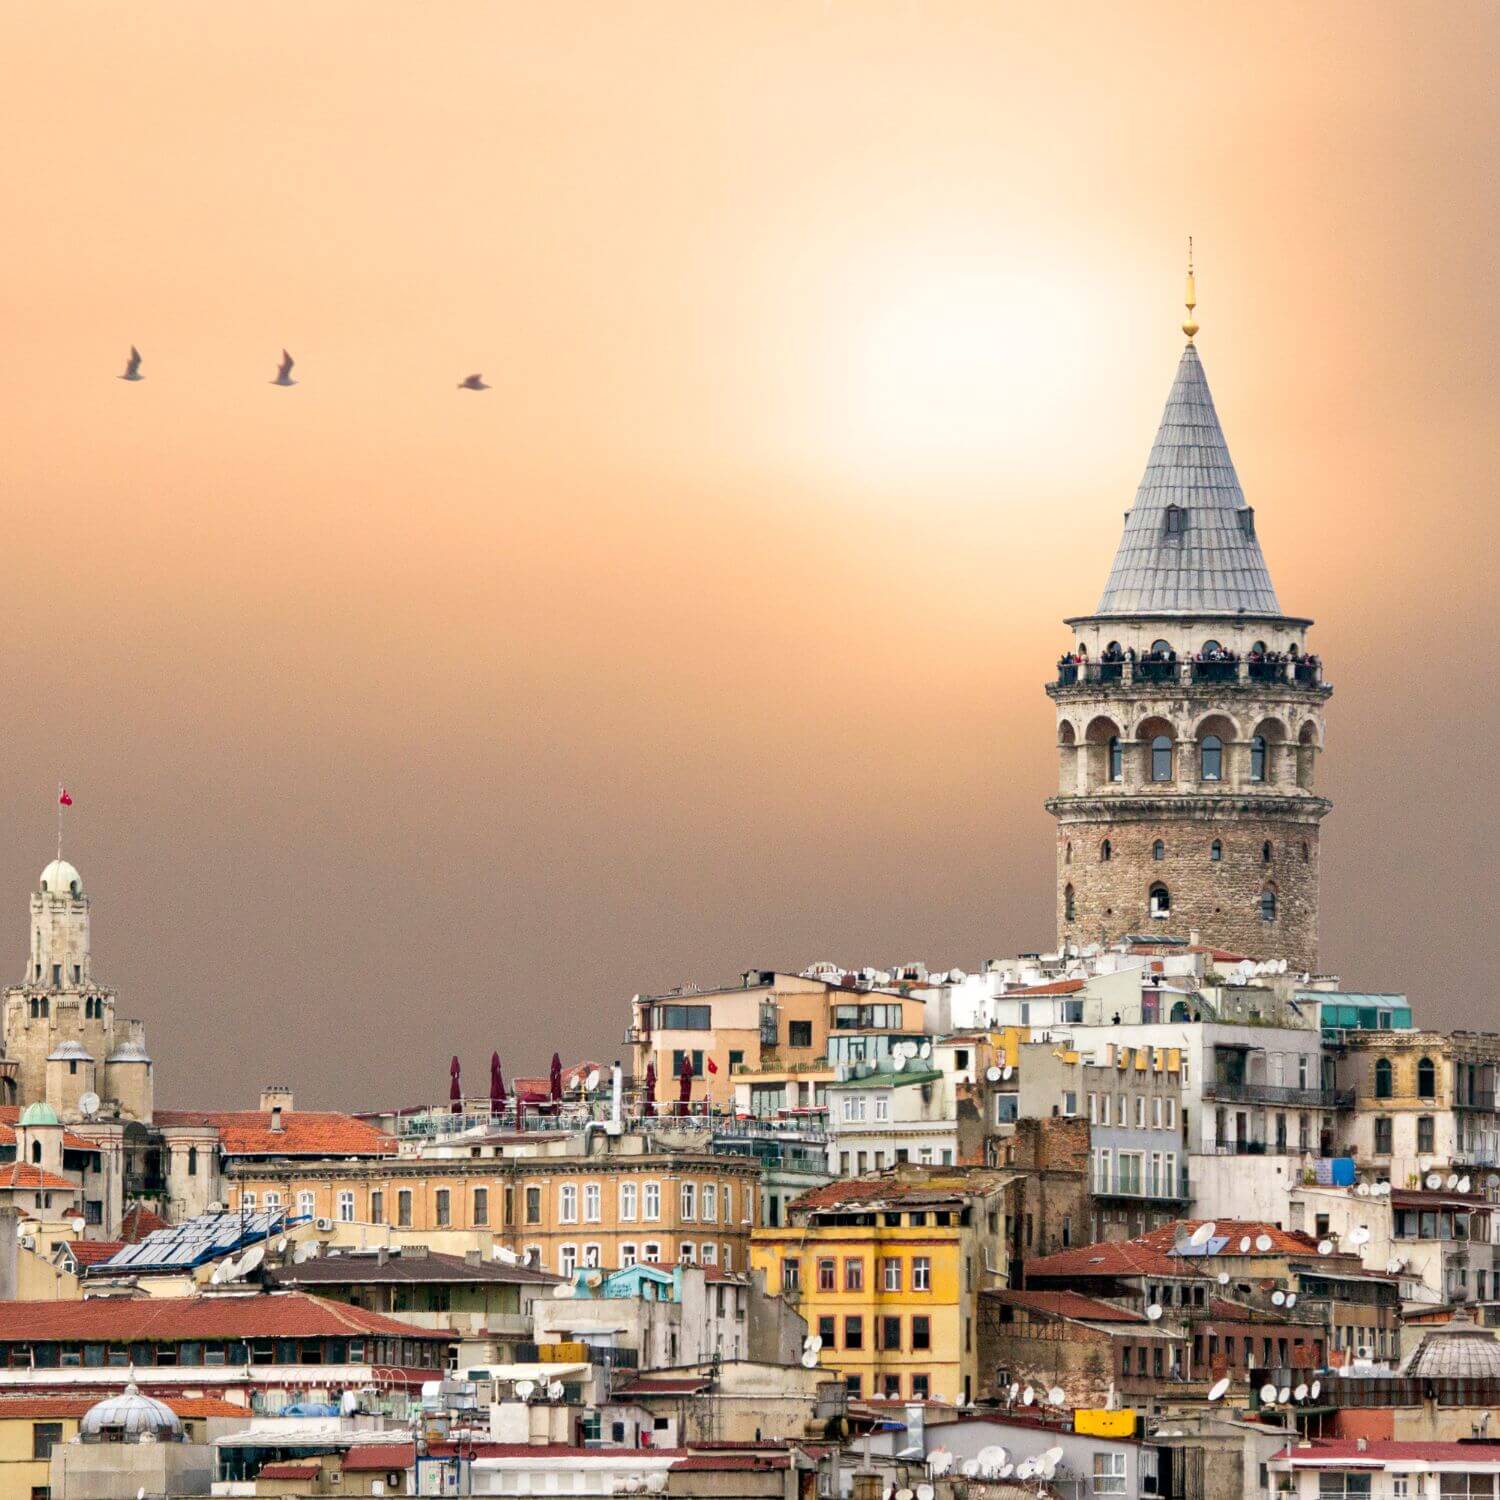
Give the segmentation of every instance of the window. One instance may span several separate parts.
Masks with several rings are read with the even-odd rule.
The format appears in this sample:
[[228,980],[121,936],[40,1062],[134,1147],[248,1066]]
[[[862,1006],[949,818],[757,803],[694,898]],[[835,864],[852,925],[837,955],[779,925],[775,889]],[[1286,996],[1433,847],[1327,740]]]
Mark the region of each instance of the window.
[[681,1049],[674,1049],[672,1064],[672,1079],[676,1079],[681,1075],[684,1058],[691,1059],[691,1070],[694,1077],[701,1077],[703,1073],[703,1049],[695,1049],[688,1051]]
[[525,1223],[534,1224],[541,1222],[541,1187],[529,1185],[525,1189]]
[[925,1401],[929,1399],[930,1389],[930,1378],[926,1373],[914,1374],[911,1378],[911,1396],[913,1400]]
[[1372,1494],[1372,1475],[1368,1472],[1360,1472],[1335,1470],[1318,1473],[1318,1494],[1321,1500],[1362,1500]]
[[619,1218],[623,1221],[635,1221],[637,1214],[638,1188],[635,1182],[621,1182],[619,1189]]
[[1374,1150],[1377,1155],[1391,1155],[1393,1150],[1393,1119],[1389,1116],[1376,1116],[1374,1122]]
[[811,1020],[790,1020],[788,1024],[788,1046],[802,1048],[810,1048],[813,1044],[813,1028]]
[[729,1225],[733,1220],[733,1186],[729,1183],[723,1183],[721,1190],[723,1205],[723,1222]]
[[577,1246],[570,1243],[559,1246],[559,1271],[561,1275],[569,1277],[575,1273],[577,1266]]
[[300,1190],[296,1196],[296,1213],[302,1217],[313,1217],[315,1210],[315,1194],[310,1190]]
[[912,1258],[912,1270],[911,1285],[913,1291],[927,1292],[931,1290],[930,1278],[931,1274],[930,1257],[917,1256]]
[[783,1261],[782,1270],[782,1291],[787,1292],[797,1292],[800,1288],[800,1260],[795,1257],[788,1257]]
[[1262,848],[1262,863],[1268,865],[1273,862],[1273,847],[1271,841],[1264,841]]
[[1434,1115],[1422,1115],[1417,1118],[1417,1151],[1421,1154],[1429,1154],[1435,1151],[1435,1126]]
[[886,1094],[878,1094],[873,1097],[873,1119],[878,1122],[889,1122],[891,1116],[890,1107],[890,1097]]
[[472,1223],[476,1226],[487,1226],[489,1222],[488,1189],[484,1187],[476,1187],[473,1194]]
[[659,1242],[646,1242],[642,1248],[642,1254],[644,1261],[654,1264],[661,1262],[661,1246]]
[[1118,736],[1110,736],[1108,743],[1108,781],[1119,783],[1123,778],[1123,754],[1121,742]]
[[186,1171],[188,1176],[196,1176],[198,1169],[198,1151],[196,1146],[190,1146],[187,1155]]
[[[355,1213],[355,1203],[353,1191],[344,1190],[338,1194],[337,1205],[337,1217],[340,1222],[349,1223],[354,1221]],[[439,1193],[440,1199],[443,1193]]]
[[656,1030],[711,1030],[711,1008],[706,1005],[689,1005],[668,1004],[656,1006]]
[[931,1350],[931,1318],[927,1315],[914,1315],[911,1322],[912,1350],[917,1351]]
[[845,1316],[844,1323],[844,1338],[843,1347],[847,1350],[858,1350],[863,1348],[863,1326],[862,1317],[858,1315]]
[[1263,891],[1260,898],[1259,909],[1260,919],[1266,923],[1274,922],[1276,918],[1276,907],[1277,901],[1275,889],[1268,886]]
[[1170,782],[1173,778],[1173,743],[1170,737],[1158,734],[1151,742],[1151,781],[1156,782]]
[[62,1441],[63,1428],[61,1422],[35,1422],[33,1426],[32,1439],[33,1459],[49,1459],[54,1445]]
[[1064,908],[1065,920],[1069,922],[1076,920],[1075,890],[1070,882],[1064,889]]
[[558,1195],[559,1223],[576,1223],[578,1218],[578,1193],[577,1184],[565,1183],[559,1186]]
[[241,1207],[246,1210],[254,1210],[257,1204],[257,1194],[252,1190],[248,1191],[242,1191],[241,1196]]
[[1431,1099],[1436,1098],[1436,1071],[1433,1059],[1425,1056],[1419,1060],[1417,1067],[1417,1093],[1420,1098]]
[[1250,766],[1250,781],[1262,784],[1268,780],[1267,771],[1268,762],[1267,753],[1267,741],[1264,736],[1258,735],[1251,739]]
[[1151,887],[1149,895],[1149,907],[1151,919],[1165,919],[1170,915],[1171,903],[1169,890],[1164,884],[1158,883]]
[[832,1292],[836,1290],[837,1269],[835,1260],[831,1258],[820,1258],[817,1262],[817,1284],[819,1292]]
[[700,1261],[705,1266],[714,1266],[717,1262],[717,1246],[712,1242],[704,1241],[700,1248]]
[[1200,776],[1202,780],[1216,782],[1222,779],[1223,747],[1219,736],[1209,735],[1202,740],[1200,751]]
[[369,1215],[371,1223],[377,1225],[384,1223],[384,1190],[376,1189],[370,1193],[370,1211]]
[[398,1190],[397,1217],[398,1227],[412,1227],[412,1191],[408,1189]]
[[1376,1061],[1374,1070],[1375,1092],[1375,1097],[1384,1099],[1393,1097],[1393,1066],[1390,1058],[1381,1058]]
[[281,1206],[281,1196],[279,1191],[269,1190],[265,1193],[264,1206],[268,1211],[278,1211]]
[[883,1315],[875,1321],[879,1348],[885,1351],[900,1352],[902,1344],[901,1317],[893,1315]]
[[583,1246],[581,1265],[586,1268],[595,1269],[601,1265],[601,1246],[596,1242],[591,1242]]
[[823,1346],[830,1349],[834,1348],[836,1344],[836,1319],[831,1316],[822,1316],[818,1318],[817,1332]]
[[1153,843],[1152,852],[1152,856],[1153,860],[1159,862],[1164,860],[1165,856],[1165,843],[1161,840],[1157,840]]
[[1126,1483],[1126,1454],[1122,1452],[1103,1452],[1094,1454],[1092,1493],[1100,1495],[1123,1495],[1127,1494]]
[[620,1268],[629,1268],[637,1263],[637,1246],[631,1242],[621,1243],[618,1254]]
[[1210,849],[1210,858],[1211,862],[1221,862],[1223,854],[1223,847],[1222,842],[1218,840],[1214,840]]
[[598,1223],[601,1219],[601,1189],[599,1183],[587,1183],[584,1187],[583,1201],[585,1222]]
[[697,1211],[697,1186],[694,1182],[685,1181],[680,1184],[680,1196],[679,1213],[682,1221],[692,1221],[696,1219]]
[[451,1191],[446,1188],[440,1188],[435,1191],[435,1211],[436,1223],[438,1227],[451,1227]]
[[1112,848],[1111,841],[1106,838],[1102,843],[1100,847],[1100,862],[1109,862],[1112,856]]
[[1165,514],[1165,530],[1167,535],[1171,537],[1181,537],[1185,528],[1185,509],[1174,504],[1167,507]]
[[659,1182],[653,1181],[646,1181],[643,1186],[643,1203],[642,1216],[645,1221],[652,1222],[660,1219],[661,1201],[661,1187]]
[[864,1288],[864,1262],[862,1258],[849,1258],[844,1260],[844,1289],[848,1292],[862,1292]]
[[701,1218],[703,1222],[717,1222],[717,1185],[712,1183],[706,1183],[702,1186],[701,1197]]
[[898,1292],[902,1290],[902,1261],[894,1256],[882,1260],[882,1282],[883,1290],[887,1292]]

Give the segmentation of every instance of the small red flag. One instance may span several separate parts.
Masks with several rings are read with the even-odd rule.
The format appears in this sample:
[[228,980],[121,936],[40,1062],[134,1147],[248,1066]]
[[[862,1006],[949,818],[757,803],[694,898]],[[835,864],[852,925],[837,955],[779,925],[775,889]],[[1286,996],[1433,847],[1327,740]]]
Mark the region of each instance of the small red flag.
[[69,806],[73,805],[73,799],[65,787],[60,790],[59,801],[60,806]]
[[707,1072],[711,1074],[717,1074],[718,1068],[714,1060],[710,1057],[706,1062]]

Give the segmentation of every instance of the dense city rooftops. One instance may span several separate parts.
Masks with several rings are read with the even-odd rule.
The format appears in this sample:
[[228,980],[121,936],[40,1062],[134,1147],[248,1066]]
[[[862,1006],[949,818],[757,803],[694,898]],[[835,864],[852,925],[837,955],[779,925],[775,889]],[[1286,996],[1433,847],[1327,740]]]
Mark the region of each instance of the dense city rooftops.
[[1032,1312],[1078,1321],[1135,1324],[1145,1324],[1147,1320],[1142,1313],[1095,1297],[1064,1290],[1018,1290],[998,1288],[984,1291],[981,1295],[1000,1304]]
[[281,1287],[393,1283],[414,1284],[441,1283],[454,1284],[493,1283],[553,1286],[565,1279],[535,1268],[496,1260],[426,1251],[418,1253],[398,1248],[390,1251],[340,1251],[277,1267],[269,1273],[269,1279]]
[[377,1156],[395,1154],[397,1144],[390,1136],[354,1116],[333,1112],[305,1111],[232,1111],[156,1110],[153,1121],[159,1126],[205,1126],[218,1131],[221,1151],[226,1157],[251,1156]]

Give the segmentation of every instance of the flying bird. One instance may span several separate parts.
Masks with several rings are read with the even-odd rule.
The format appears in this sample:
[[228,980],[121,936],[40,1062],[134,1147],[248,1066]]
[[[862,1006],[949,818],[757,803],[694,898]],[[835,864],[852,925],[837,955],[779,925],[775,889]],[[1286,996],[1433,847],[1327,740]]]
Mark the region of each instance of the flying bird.
[[140,372],[140,366],[143,360],[140,352],[135,346],[131,346],[129,357],[125,371],[118,378],[127,381],[139,381],[145,378]]
[[276,377],[271,383],[280,386],[291,386],[298,383],[291,378],[291,372],[294,366],[294,361],[291,355],[284,349]]
[[490,388],[479,373],[468,375],[458,386],[459,390],[483,391]]

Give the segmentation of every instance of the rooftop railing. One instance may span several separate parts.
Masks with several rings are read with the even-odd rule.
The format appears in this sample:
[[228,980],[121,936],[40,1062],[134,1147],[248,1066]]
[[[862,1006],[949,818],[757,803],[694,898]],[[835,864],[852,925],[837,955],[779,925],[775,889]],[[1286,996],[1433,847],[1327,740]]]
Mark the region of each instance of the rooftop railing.
[[1307,1088],[1252,1082],[1238,1082],[1210,1079],[1203,1083],[1203,1097],[1223,1102],[1331,1109],[1354,1107],[1354,1091],[1326,1088]]
[[1062,687],[1090,686],[1095,687],[1125,686],[1137,683],[1222,685],[1244,682],[1314,688],[1325,686],[1321,664],[1289,659],[1276,661],[1226,660],[1202,660],[1182,658],[1175,660],[1140,659],[1129,661],[1060,662],[1055,686]]

